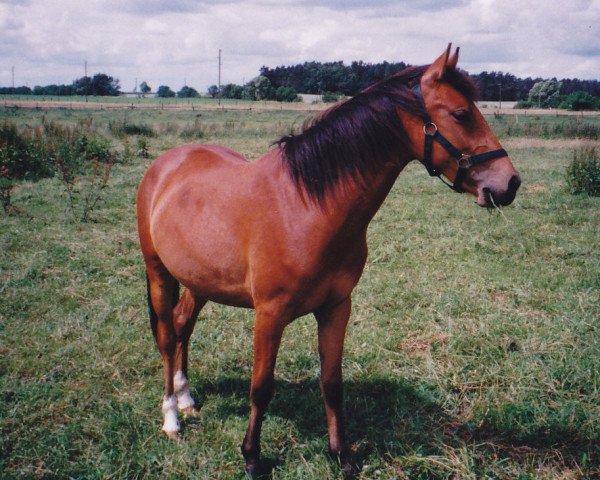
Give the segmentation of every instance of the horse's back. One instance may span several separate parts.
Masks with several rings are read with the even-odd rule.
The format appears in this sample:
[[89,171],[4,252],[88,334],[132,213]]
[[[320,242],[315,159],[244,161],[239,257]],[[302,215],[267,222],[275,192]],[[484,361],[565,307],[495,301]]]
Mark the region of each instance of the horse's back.
[[213,145],[186,145],[173,148],[160,155],[152,164],[147,171],[142,180],[138,193],[138,201],[145,195],[151,195],[155,193],[157,189],[180,169],[186,163],[192,163],[194,171],[199,172],[220,166],[239,165],[248,163],[246,159],[238,153],[225,147]]

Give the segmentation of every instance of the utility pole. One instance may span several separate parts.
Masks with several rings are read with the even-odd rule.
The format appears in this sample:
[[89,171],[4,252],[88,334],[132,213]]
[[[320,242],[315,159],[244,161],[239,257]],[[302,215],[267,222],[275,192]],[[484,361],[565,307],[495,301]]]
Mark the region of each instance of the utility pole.
[[218,62],[218,104],[220,107],[221,103],[221,68],[222,64],[221,49],[219,49]]
[[86,59],[84,62],[84,82],[86,82],[85,87],[85,98],[86,104],[88,101],[88,87],[87,80],[88,76],[87,71],[87,67],[88,63]]
[[16,67],[12,66],[12,87],[14,90],[15,86],[15,68]]
[[501,109],[502,99],[502,84],[500,80],[499,87],[499,105],[498,109],[500,110]]

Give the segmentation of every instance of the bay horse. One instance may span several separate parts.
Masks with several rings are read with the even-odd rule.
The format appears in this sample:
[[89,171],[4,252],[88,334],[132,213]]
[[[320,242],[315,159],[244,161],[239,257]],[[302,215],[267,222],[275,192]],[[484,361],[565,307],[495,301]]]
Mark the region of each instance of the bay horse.
[[[457,70],[458,49],[451,55],[451,46],[430,66],[410,67],[370,87],[350,99],[328,109],[299,133],[283,137],[264,155],[251,163],[232,150],[215,145],[191,145],[173,148],[157,158],[142,179],[137,195],[138,231],[146,269],[151,327],[164,364],[165,391],[162,403],[163,431],[172,438],[180,431],[178,412],[198,413],[188,385],[188,343],[198,315],[207,301],[254,309],[254,363],[251,381],[249,425],[241,446],[248,475],[253,478],[260,473],[260,435],[263,416],[273,393],[276,358],[284,329],[292,320],[312,312],[316,316],[321,370],[320,384],[325,408],[330,453],[339,459],[345,472],[353,470],[344,431],[341,359],[346,328],[351,310],[351,294],[361,276],[367,257],[366,229],[404,167],[413,159],[419,159],[433,176],[445,176],[454,190],[475,195],[477,205],[490,208],[512,203],[521,181],[509,158],[474,104],[476,90],[466,75]],[[180,297],[179,284],[185,287]]]

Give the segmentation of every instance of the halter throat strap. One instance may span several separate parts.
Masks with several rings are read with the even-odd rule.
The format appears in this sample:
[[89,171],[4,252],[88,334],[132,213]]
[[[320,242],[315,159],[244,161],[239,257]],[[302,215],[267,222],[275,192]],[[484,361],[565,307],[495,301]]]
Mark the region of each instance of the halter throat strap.
[[[436,176],[450,188],[459,193],[464,192],[462,188],[462,184],[468,169],[473,166],[498,158],[508,156],[507,152],[503,149],[499,149],[473,155],[464,154],[459,150],[439,132],[436,124],[432,121],[427,112],[426,106],[421,91],[420,84],[418,81],[413,88],[413,92],[423,109],[424,152],[423,163],[430,176]],[[447,150],[457,162],[458,167],[456,176],[453,185],[442,178],[442,174],[433,164],[432,158],[433,144],[434,140]]]

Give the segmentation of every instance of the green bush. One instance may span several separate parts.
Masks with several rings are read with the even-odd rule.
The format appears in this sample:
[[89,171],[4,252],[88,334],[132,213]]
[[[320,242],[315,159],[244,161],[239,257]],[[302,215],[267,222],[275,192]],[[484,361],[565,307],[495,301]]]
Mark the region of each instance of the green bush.
[[334,103],[343,98],[343,94],[339,93],[329,92],[324,92],[322,95],[322,101],[325,103]]
[[87,221],[91,212],[101,198],[101,191],[107,186],[109,175],[116,158],[110,147],[110,142],[81,127],[76,128],[64,126],[54,123],[43,123],[40,127],[20,129],[14,124],[5,122],[0,128],[0,199],[6,213],[15,210],[11,203],[11,194],[16,182],[21,180],[35,181],[58,174],[66,190],[69,201],[69,210],[77,221]]
[[566,174],[566,178],[569,190],[572,194],[586,193],[592,196],[600,196],[600,157],[596,147],[582,147],[584,148],[574,150],[572,161],[567,167]]
[[534,107],[535,106],[532,101],[526,100],[520,100],[515,104],[513,108],[516,109],[530,109]]
[[12,208],[11,197],[12,190],[16,182],[20,180],[36,181],[53,176],[55,172],[55,168],[48,154],[46,145],[43,138],[43,132],[41,128],[33,130],[20,131],[14,123],[5,122],[0,127],[0,201],[5,212],[10,212]]
[[600,110],[600,98],[583,91],[576,91],[566,96],[560,103],[559,108],[569,109],[573,111],[592,110]]
[[109,129],[111,133],[120,138],[122,138],[128,135],[136,135],[148,137],[155,137],[156,135],[155,131],[150,126],[143,124],[131,124],[124,121],[109,121]]

